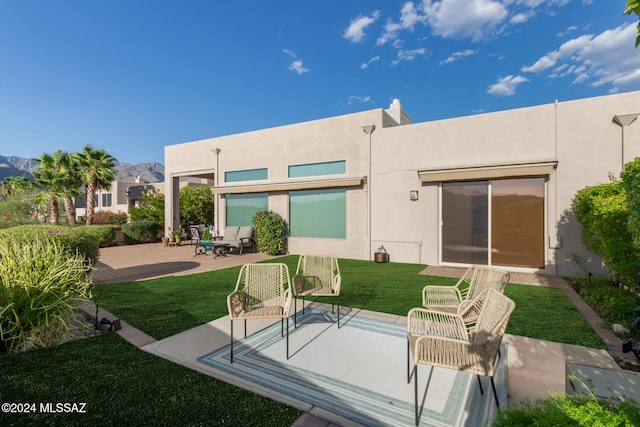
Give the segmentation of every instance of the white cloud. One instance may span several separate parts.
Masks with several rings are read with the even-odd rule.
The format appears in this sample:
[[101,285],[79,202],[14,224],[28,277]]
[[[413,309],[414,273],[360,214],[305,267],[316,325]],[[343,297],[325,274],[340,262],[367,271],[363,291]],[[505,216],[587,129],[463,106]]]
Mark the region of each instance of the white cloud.
[[492,85],[488,88],[487,93],[498,96],[509,96],[514,95],[517,88],[519,84],[530,81],[528,79],[522,76],[514,76],[510,75],[498,80],[498,82]]
[[423,8],[430,26],[433,33],[446,38],[470,38],[474,41],[478,41],[496,33],[498,26],[507,18],[508,13],[504,4],[498,1],[490,0],[443,0],[437,1],[423,0]]
[[590,43],[593,36],[589,35],[584,35],[574,39],[570,40],[561,45],[561,46],[558,50],[550,52],[546,55],[540,58],[537,62],[530,66],[523,66],[520,71],[527,72],[539,73],[555,65],[558,61],[569,57]]
[[477,54],[477,51],[466,49],[466,50],[455,52],[449,56],[449,57],[442,61],[440,61],[439,65],[448,64],[459,60],[471,55]]
[[356,103],[367,103],[371,101],[371,96],[366,96],[362,97],[358,96],[350,96],[347,103],[350,105]]
[[372,63],[380,60],[380,56],[375,56],[365,63],[361,64],[361,69],[365,69],[369,67],[370,63],[371,65]]
[[376,42],[377,46],[383,45],[392,40],[396,40],[398,36],[397,33],[402,29],[401,25],[388,19],[384,27],[386,31],[381,35],[380,35]]
[[540,73],[552,67],[556,68],[546,77],[551,78],[561,78],[571,75],[575,76],[572,84],[589,84],[596,87],[606,84],[611,84],[613,93],[623,89],[634,89],[640,87],[640,57],[634,47],[637,31],[635,23],[629,23],[613,29],[605,31],[598,35],[584,35],[568,41],[561,45],[559,49],[548,53],[531,66],[522,67],[521,71],[528,72]]
[[288,49],[283,49],[283,52],[293,58],[293,62],[289,65],[288,69],[291,71],[295,71],[298,75],[311,71],[309,69],[304,67],[303,64],[302,60],[298,59],[296,54],[292,51]]
[[397,39],[399,31],[406,30],[412,33],[418,23],[425,24],[426,18],[415,6],[413,2],[409,1],[405,2],[400,12],[400,19],[399,23],[394,22],[390,19],[388,19],[384,27],[385,30],[383,34],[378,37],[376,44],[379,45],[383,45],[392,40]]
[[420,14],[411,1],[407,1],[403,6],[401,10],[401,14],[400,21],[402,28],[412,31],[414,30],[416,24],[420,23],[424,24],[426,16]]
[[402,60],[412,60],[419,56],[426,54],[426,49],[422,48],[410,50],[399,50],[397,53],[397,57],[391,62],[391,66],[395,66],[399,64]]
[[520,24],[526,22],[530,18],[530,14],[518,13],[513,16],[512,17],[509,21],[512,24]]
[[309,69],[304,67],[302,61],[300,60],[294,60],[290,65],[288,68],[289,70],[297,72],[299,75],[310,71]]
[[572,32],[576,31],[579,28],[576,26],[570,26],[563,32],[557,33],[558,37],[563,37],[569,33]]
[[356,18],[352,19],[350,25],[345,30],[342,37],[354,43],[358,43],[364,39],[365,35],[365,31],[367,27],[375,22],[380,16],[380,12],[376,10],[372,12],[371,16],[359,16]]

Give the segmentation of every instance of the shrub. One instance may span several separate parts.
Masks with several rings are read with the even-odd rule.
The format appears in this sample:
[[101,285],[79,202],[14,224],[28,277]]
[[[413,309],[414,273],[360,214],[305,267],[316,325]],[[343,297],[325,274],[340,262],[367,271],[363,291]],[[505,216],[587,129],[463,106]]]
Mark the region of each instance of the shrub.
[[79,232],[89,236],[98,240],[99,247],[106,247],[112,244],[115,239],[116,234],[114,228],[110,226],[102,225],[93,225],[89,226],[79,226],[74,229]]
[[271,255],[281,255],[286,253],[287,249],[287,228],[285,220],[281,216],[274,212],[269,210],[264,210],[256,213],[253,219],[254,235],[258,251]]
[[128,217],[127,213],[119,211],[120,212],[102,211],[97,211],[92,218],[92,224],[101,224],[122,225],[128,223]]
[[640,406],[633,401],[626,401],[622,402],[614,400],[599,401],[593,393],[587,394],[580,393],[574,395],[551,393],[549,399],[539,400],[534,404],[527,402],[500,408],[492,425],[494,427],[531,426],[617,426],[638,426],[640,422]]
[[157,236],[160,226],[155,222],[148,220],[141,220],[122,225],[122,231],[127,244],[147,243],[157,241]]
[[39,220],[37,219],[34,198],[30,193],[25,195],[4,197],[5,198],[0,199],[0,229],[12,227],[19,225],[30,224],[38,224]]
[[69,255],[69,251],[58,242],[53,235],[22,242],[18,245],[3,235],[0,239],[0,349],[11,353],[26,349],[30,346],[43,347],[60,343],[68,329],[70,319],[74,315],[76,306],[83,300],[91,297],[91,287],[86,262],[82,255]]
[[211,189],[208,185],[201,185],[197,187],[187,186],[181,189],[179,196],[180,210],[180,222],[187,224],[206,224],[213,223],[214,203],[214,198]]
[[73,227],[54,225],[42,225],[25,225],[14,227],[0,231],[0,237],[17,245],[25,245],[35,241],[42,241],[51,239],[62,248],[70,256],[81,255],[90,265],[94,265],[99,256],[99,243],[98,238],[84,233]]
[[619,281],[631,284],[637,283],[640,276],[640,251],[636,250],[632,243],[632,236],[627,228],[628,217],[625,191],[620,181],[583,188],[573,198],[573,210],[576,218],[581,224],[583,228],[583,241],[589,250],[600,255],[612,275]]
[[149,220],[159,224],[161,228],[164,228],[164,212],[165,198],[163,193],[155,194],[147,193],[143,195],[142,202],[136,207],[132,207],[129,211],[132,221]]
[[608,323],[619,323],[634,330],[632,323],[636,318],[640,317],[640,298],[632,288],[622,286],[618,286],[607,280],[592,277],[588,286],[585,278],[574,278],[570,280],[570,284],[591,307]]

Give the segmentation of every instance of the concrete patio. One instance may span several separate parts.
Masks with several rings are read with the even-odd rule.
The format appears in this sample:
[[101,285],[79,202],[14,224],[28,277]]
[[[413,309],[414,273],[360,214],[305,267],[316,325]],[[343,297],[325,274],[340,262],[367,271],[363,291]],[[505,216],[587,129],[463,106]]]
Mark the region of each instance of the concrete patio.
[[[616,360],[625,360],[629,363],[638,363],[631,353],[621,353],[622,341],[599,325],[602,321],[561,278],[513,273],[510,282],[542,286],[556,286],[562,288],[606,343],[608,351],[546,341],[505,334],[504,342],[509,345],[508,370],[508,403],[514,403],[527,400],[532,401],[548,397],[549,392],[560,392],[571,391],[567,380],[568,368],[579,377],[583,372],[597,373],[596,378],[591,378],[598,392],[606,393],[610,384],[617,384],[620,390],[640,395],[640,374],[620,369]],[[162,276],[191,274],[240,265],[273,258],[264,254],[229,255],[228,257],[194,256],[193,246],[164,247],[160,243],[132,246],[119,246],[101,249],[100,259],[95,268],[95,283],[113,283],[148,279]],[[117,333],[137,347],[147,346],[156,340],[122,321],[122,329]],[[297,427],[337,425],[308,411],[293,424]],[[460,269],[429,267],[422,274],[458,277]],[[98,317],[116,318],[112,314],[100,309]],[[87,307],[87,311],[95,315],[95,309]],[[390,315],[376,313],[384,318]],[[396,323],[407,320],[395,319]]]

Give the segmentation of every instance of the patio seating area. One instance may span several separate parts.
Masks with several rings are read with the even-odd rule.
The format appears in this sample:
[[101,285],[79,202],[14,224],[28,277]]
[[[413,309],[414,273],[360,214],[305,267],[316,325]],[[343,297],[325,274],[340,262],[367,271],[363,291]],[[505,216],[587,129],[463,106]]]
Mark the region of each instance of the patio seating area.
[[[365,337],[363,330],[373,327],[398,328],[400,332],[387,334],[399,340],[399,346],[379,341],[374,349],[381,354],[391,349],[401,353],[394,356],[400,363],[398,380],[408,391],[408,397],[391,399],[384,402],[388,407],[404,406],[396,402],[409,402],[409,425],[413,424],[413,389],[406,382],[406,317],[341,308],[340,315],[344,324],[339,333],[335,323],[337,319],[325,305],[308,304],[304,316],[299,309],[300,327],[290,336],[291,358],[286,361],[280,322],[264,319],[254,321],[246,340],[236,341],[237,358],[233,367],[243,365],[246,357],[261,357],[260,351],[273,351],[286,362],[285,369],[296,371],[296,378],[307,382],[319,375],[343,380],[351,376],[361,360],[346,354],[348,347],[367,355],[374,354],[354,337]],[[502,351],[504,357],[506,394],[496,376],[496,385],[499,401],[501,392],[508,403],[547,398],[549,391],[566,392],[568,386],[566,382],[567,363],[595,368],[603,372],[612,372],[615,376],[626,375],[606,351],[504,334]],[[157,342],[134,329],[124,321],[118,333],[134,344],[149,352],[307,411],[294,425],[298,426],[357,425],[367,421],[349,421],[344,416],[323,408],[321,404],[310,404],[254,382],[251,377],[233,379],[231,374],[206,363],[205,359],[214,364],[217,355],[211,355],[218,350],[229,356],[229,320],[227,316]],[[162,276],[189,274],[273,258],[262,254],[250,254],[240,257],[223,258],[214,263],[209,256],[193,260],[193,248],[181,247],[169,250],[158,244],[146,250],[152,256],[143,260],[132,254],[139,252],[139,248],[119,247],[102,249],[96,273],[101,282],[135,280]],[[343,351],[349,363],[326,364],[333,372],[317,372],[297,365],[318,363],[325,351],[336,353],[336,349]],[[473,398],[486,403],[493,402],[492,393],[480,395],[476,381],[471,375],[473,389],[479,395]],[[427,403],[420,419],[428,426],[432,408]],[[355,336],[349,332],[360,324],[369,324],[364,328],[359,325]],[[384,374],[388,386],[394,376]],[[538,277],[530,277],[531,283],[539,282]],[[101,309],[99,317],[110,315]],[[429,370],[419,376],[428,379]],[[432,382],[428,391],[437,389]],[[485,391],[491,387],[487,379]],[[376,372],[365,367],[363,371]],[[167,266],[172,260],[176,264]],[[431,402],[430,396],[425,402]]]

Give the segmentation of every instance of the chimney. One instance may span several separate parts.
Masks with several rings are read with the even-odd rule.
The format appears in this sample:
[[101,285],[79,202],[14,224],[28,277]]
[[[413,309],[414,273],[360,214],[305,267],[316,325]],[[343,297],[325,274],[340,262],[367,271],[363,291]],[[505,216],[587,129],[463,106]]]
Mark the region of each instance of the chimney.
[[395,121],[397,125],[402,125],[409,124],[412,122],[410,117],[406,114],[402,108],[400,101],[396,97],[390,105],[389,109],[385,110],[388,115]]

